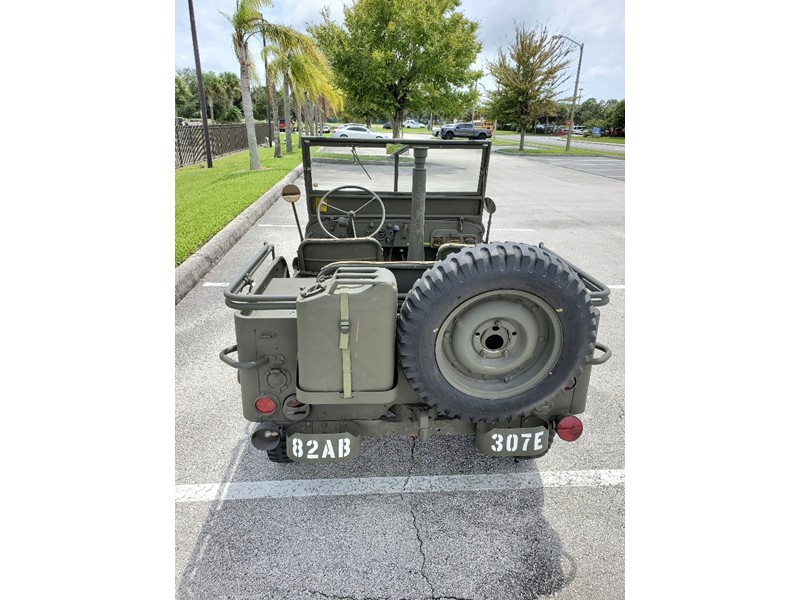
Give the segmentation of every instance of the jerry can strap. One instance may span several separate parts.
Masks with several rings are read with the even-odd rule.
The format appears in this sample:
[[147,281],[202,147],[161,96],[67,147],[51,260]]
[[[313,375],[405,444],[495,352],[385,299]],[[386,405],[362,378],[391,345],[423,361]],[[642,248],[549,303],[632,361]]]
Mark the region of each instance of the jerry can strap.
[[352,381],[351,360],[349,339],[350,331],[349,300],[349,295],[346,293],[340,293],[340,321],[339,325],[340,337],[339,347],[342,353],[343,394],[344,398],[352,398]]

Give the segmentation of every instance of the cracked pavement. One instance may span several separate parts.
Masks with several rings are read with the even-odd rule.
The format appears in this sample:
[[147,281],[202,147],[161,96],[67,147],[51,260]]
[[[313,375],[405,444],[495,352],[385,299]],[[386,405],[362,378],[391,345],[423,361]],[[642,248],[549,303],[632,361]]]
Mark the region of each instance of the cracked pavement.
[[[625,596],[625,486],[564,486],[483,491],[411,492],[187,502],[175,503],[175,598],[198,600],[320,600],[324,598],[362,600],[524,600],[538,598],[617,600]],[[280,253],[292,257],[298,241],[291,207],[280,201],[258,222],[271,227],[254,226],[176,307],[175,485],[232,482],[282,482],[390,477],[402,478],[471,475],[526,474],[537,479],[540,473],[624,468],[624,283],[624,183],[540,162],[492,154],[488,193],[499,206],[492,223],[493,239],[518,239],[548,245],[608,285],[613,285],[610,305],[601,308],[599,339],[615,352],[608,362],[593,369],[582,438],[571,445],[559,441],[541,460],[517,461],[483,456],[469,436],[435,436],[424,442],[414,438],[363,439],[360,458],[335,465],[273,464],[250,444],[235,372],[217,358],[218,351],[234,342],[233,315],[223,302],[223,287],[202,285],[231,281],[267,238]]]

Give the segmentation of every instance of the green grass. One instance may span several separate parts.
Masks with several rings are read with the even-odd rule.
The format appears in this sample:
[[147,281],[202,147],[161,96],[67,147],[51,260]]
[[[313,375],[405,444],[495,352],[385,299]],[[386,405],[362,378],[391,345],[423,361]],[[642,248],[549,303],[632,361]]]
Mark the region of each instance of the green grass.
[[[494,147],[497,147],[499,152],[510,154],[533,155],[564,155],[611,156],[624,159],[624,154],[608,148],[598,145],[596,150],[590,150],[572,146],[569,152],[566,152],[565,147],[548,144],[536,143],[536,136],[525,135],[525,150],[519,151],[519,134],[515,132],[516,140],[502,139],[495,137],[492,140]],[[583,138],[573,138],[573,141],[579,139],[583,142]]]
[[611,156],[624,159],[624,155],[618,153],[587,150],[572,147],[569,152],[562,148],[550,146],[537,146],[531,147],[526,144],[526,148],[520,152],[518,144],[513,144],[514,148],[502,148],[497,151],[505,154],[528,155],[575,155],[598,156]]
[[[572,137],[573,141],[609,143],[625,145],[625,137],[604,137],[596,138],[589,136],[584,137],[584,136],[575,135]],[[566,135],[562,136],[556,136],[549,134],[534,134],[526,133],[526,142],[531,139],[534,140],[539,137],[552,139],[560,137],[562,139],[566,139]],[[494,135],[509,135],[519,138],[519,131],[501,130],[497,130]]]
[[[353,164],[357,164],[352,154],[349,152],[315,152],[313,159],[326,159],[339,162]],[[394,158],[390,155],[366,155],[358,154],[358,159],[363,163],[372,162],[390,164],[394,164]],[[414,163],[414,158],[405,155],[400,157],[400,163]]]
[[284,177],[301,162],[301,154],[297,137],[293,135],[293,152],[278,159],[273,158],[274,148],[258,147],[262,169],[258,171],[249,171],[249,153],[245,151],[214,159],[212,169],[208,169],[204,163],[178,169],[175,173],[175,266],[178,266]]

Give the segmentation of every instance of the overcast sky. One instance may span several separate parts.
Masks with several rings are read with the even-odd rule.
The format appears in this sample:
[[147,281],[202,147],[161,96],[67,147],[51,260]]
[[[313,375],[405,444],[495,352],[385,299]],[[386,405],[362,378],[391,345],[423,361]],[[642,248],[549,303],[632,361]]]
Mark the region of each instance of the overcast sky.
[[[495,4],[484,0],[462,0],[460,10],[469,18],[479,23],[478,37],[483,46],[476,68],[484,68],[487,62],[495,59],[499,48],[508,47],[514,36],[515,22],[530,29],[538,23],[545,24],[553,35],[561,33],[584,45],[580,77],[581,99],[594,98],[598,100],[621,99],[625,98],[625,21],[624,0],[535,0],[513,2],[513,9],[498,9]],[[232,49],[230,24],[221,13],[232,14],[236,0],[193,0],[202,70],[218,73],[229,71],[239,74],[239,68]],[[320,8],[330,6],[333,21],[343,22],[343,0],[273,0],[273,6],[264,10],[265,18],[304,31],[307,23],[321,22]],[[175,27],[175,70],[195,66],[187,0],[176,0]],[[565,84],[564,94],[571,97],[579,52],[576,45],[573,55],[572,76]],[[494,85],[490,76],[480,82],[485,88]],[[255,52],[260,43],[256,40]]]

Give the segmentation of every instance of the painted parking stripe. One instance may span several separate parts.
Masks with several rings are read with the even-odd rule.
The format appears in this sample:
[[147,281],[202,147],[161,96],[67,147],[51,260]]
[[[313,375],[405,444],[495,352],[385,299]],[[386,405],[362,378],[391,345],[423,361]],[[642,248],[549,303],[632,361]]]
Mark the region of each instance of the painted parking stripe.
[[530,473],[492,474],[443,476],[385,477],[335,479],[266,481],[179,485],[175,487],[175,503],[285,498],[410,493],[461,492],[570,487],[595,487],[624,486],[624,470],[585,470],[581,471],[550,471]]
[[202,287],[226,287],[230,284],[227,283],[211,282],[204,282]]
[[268,227],[287,228],[296,228],[296,225],[286,224],[258,224],[259,227]]

